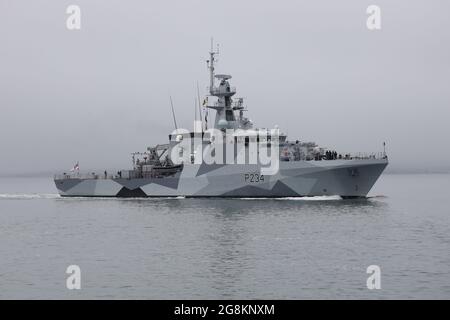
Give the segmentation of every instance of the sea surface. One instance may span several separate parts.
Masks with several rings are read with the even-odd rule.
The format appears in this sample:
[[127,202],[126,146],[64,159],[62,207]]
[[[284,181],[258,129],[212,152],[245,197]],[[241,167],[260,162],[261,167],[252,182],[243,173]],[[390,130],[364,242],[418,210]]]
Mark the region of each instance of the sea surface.
[[[392,299],[401,298],[450,299],[450,174],[383,174],[366,200],[341,200],[337,197],[273,199],[121,199],[66,199],[58,197],[51,178],[0,178],[0,299],[287,299]],[[81,290],[69,290],[66,286],[68,265],[79,265],[81,272]],[[381,289],[369,290],[366,283],[368,277],[367,268],[376,264],[381,270]]]

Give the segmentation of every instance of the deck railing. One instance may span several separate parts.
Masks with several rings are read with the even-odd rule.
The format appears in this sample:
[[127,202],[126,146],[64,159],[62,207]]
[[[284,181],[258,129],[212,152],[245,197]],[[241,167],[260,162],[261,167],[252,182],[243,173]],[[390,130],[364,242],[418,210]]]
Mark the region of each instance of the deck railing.
[[[74,172],[59,174],[54,174],[54,179],[58,180],[71,179],[78,179],[82,180],[91,179],[95,180],[118,179],[126,179],[149,178],[153,177],[150,172],[145,172],[141,173],[137,171],[131,170],[125,170],[120,173],[114,174],[102,174],[93,172],[91,173],[84,173]],[[298,161],[322,161],[355,160],[369,160],[371,159],[376,160],[387,159],[386,153],[382,152],[376,153],[358,153],[350,155],[342,155],[342,158],[332,159],[328,160],[322,159],[321,160],[315,159],[304,159]]]
[[374,153],[360,153],[352,154],[342,155],[342,159],[334,159],[337,160],[359,160],[374,159],[378,159],[378,160],[387,158],[386,154],[383,152],[378,152]]
[[140,178],[143,176],[139,172],[131,170],[124,170],[120,173],[114,174],[95,173],[97,172],[87,173],[73,172],[58,174],[54,174],[54,179],[58,180],[69,179],[84,179],[82,180],[89,179],[97,180],[118,179],[131,179]]

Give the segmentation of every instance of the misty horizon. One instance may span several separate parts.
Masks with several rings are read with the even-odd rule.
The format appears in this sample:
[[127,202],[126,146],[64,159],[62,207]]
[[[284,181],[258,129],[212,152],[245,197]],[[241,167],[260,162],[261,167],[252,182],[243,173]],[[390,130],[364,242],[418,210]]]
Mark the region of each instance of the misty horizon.
[[[173,97],[179,127],[192,129],[198,80],[201,96],[205,95],[209,80],[206,66],[211,36],[221,45],[216,72],[233,75],[231,82],[237,89],[236,97],[244,97],[248,116],[256,126],[270,128],[277,124],[290,140],[312,141],[341,153],[381,152],[385,141],[390,163],[386,172],[450,172],[450,151],[447,146],[450,93],[448,89],[450,69],[450,46],[444,40],[450,37],[450,24],[446,15],[449,4],[435,1],[376,1],[382,10],[382,30],[370,32],[366,27],[366,8],[372,2],[351,0],[340,3],[295,1],[246,3],[235,1],[207,3],[200,1],[167,3],[163,1],[81,1],[75,1],[82,11],[81,30],[71,31],[66,28],[66,7],[72,2],[38,1],[30,3],[25,1],[4,2],[0,3],[0,36],[3,42],[0,48],[0,133],[1,139],[0,176],[46,174],[67,171],[79,160],[81,170],[125,169],[131,167],[130,154],[156,144],[166,143],[173,126],[169,95]],[[215,116],[210,112],[210,123]]]

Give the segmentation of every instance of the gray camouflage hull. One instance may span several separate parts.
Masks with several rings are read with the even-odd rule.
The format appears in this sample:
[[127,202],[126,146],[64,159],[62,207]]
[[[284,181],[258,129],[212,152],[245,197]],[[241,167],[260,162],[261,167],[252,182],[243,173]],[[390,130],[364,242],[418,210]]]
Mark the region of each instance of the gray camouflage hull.
[[360,160],[304,161],[280,162],[280,171],[275,175],[263,177],[265,179],[253,178],[255,173],[259,174],[261,168],[257,165],[229,165],[185,164],[183,170],[172,177],[131,179],[79,179],[73,178],[55,179],[55,184],[61,196],[72,197],[175,197],[179,196],[190,197],[288,197],[334,195],[345,197],[365,197],[388,164],[387,159],[366,159]]

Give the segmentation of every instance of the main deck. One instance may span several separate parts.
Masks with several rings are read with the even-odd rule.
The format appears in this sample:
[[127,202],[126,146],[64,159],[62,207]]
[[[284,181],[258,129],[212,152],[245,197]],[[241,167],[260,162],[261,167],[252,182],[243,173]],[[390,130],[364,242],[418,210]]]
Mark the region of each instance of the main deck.
[[185,164],[183,170],[172,176],[162,177],[130,177],[106,176],[64,175],[55,177],[55,184],[61,196],[86,197],[193,197],[294,197],[307,196],[338,195],[344,197],[365,197],[388,164],[387,158],[371,158],[367,159],[307,161],[281,161],[278,173],[271,175],[262,175],[260,165],[223,164],[223,165]]

